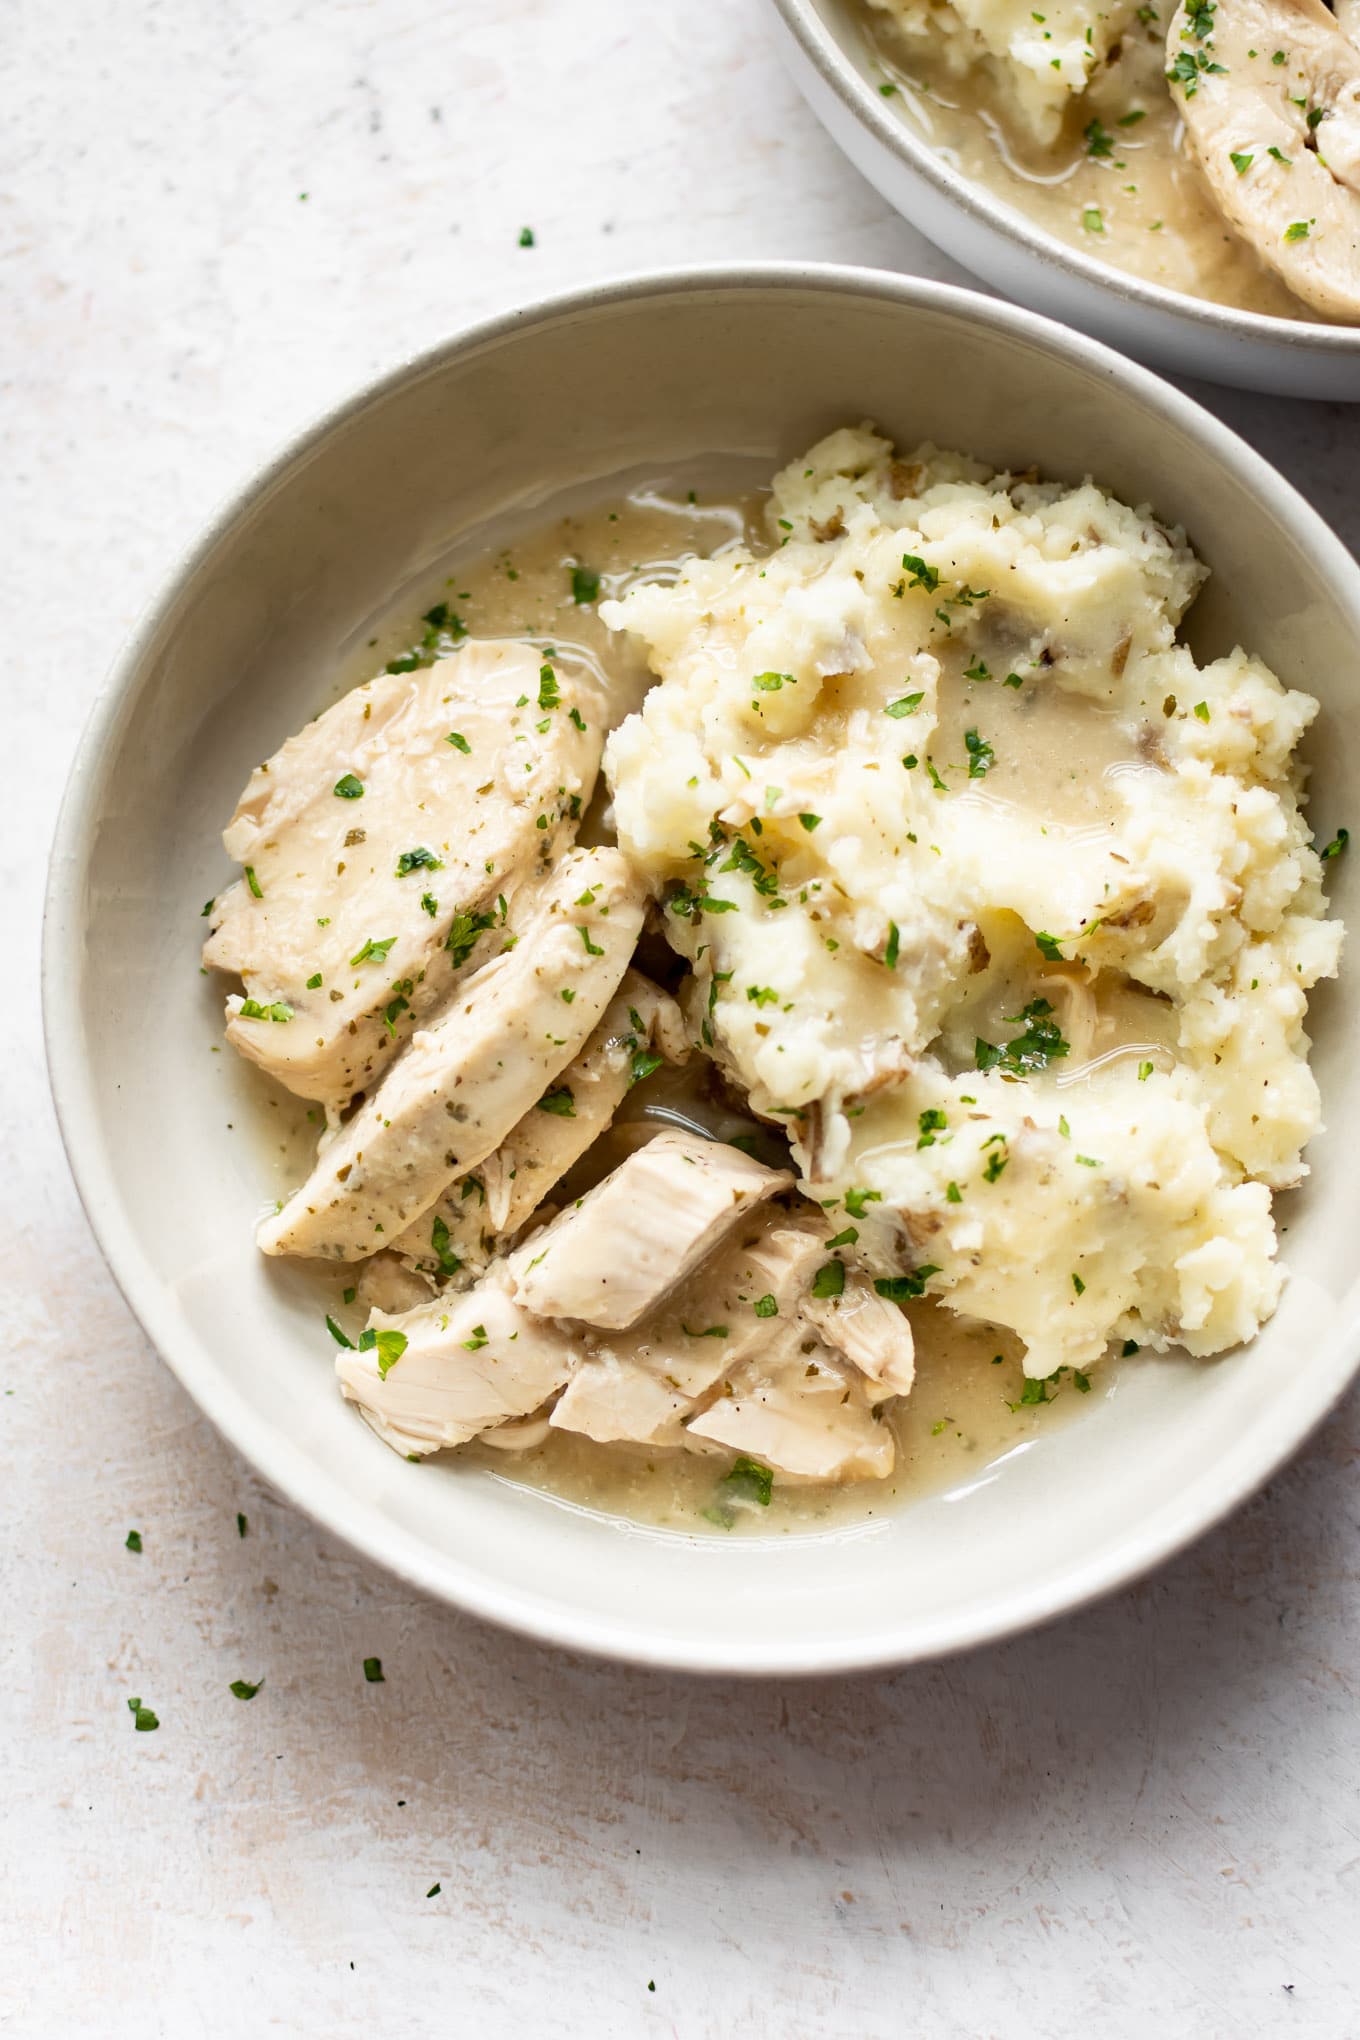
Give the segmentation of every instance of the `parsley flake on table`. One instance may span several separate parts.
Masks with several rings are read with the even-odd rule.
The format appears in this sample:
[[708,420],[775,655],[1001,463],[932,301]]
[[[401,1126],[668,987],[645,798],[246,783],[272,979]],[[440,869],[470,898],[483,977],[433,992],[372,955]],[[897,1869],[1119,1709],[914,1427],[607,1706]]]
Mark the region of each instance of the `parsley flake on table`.
[[158,1729],[160,1725],[158,1717],[149,1707],[144,1707],[140,1697],[134,1696],[127,1699],[127,1705],[134,1718],[135,1729],[140,1732],[150,1732]]
[[241,1701],[248,1701],[254,1698],[265,1682],[263,1678],[256,1682],[250,1682],[239,1678],[230,1682],[229,1691]]
[[382,1661],[378,1656],[366,1657],[362,1662],[363,1673],[366,1683],[385,1683],[385,1678],[382,1666]]
[[141,1553],[143,1549],[143,1541],[141,1533],[135,1529],[130,1529],[125,1540],[125,1548],[135,1553]]

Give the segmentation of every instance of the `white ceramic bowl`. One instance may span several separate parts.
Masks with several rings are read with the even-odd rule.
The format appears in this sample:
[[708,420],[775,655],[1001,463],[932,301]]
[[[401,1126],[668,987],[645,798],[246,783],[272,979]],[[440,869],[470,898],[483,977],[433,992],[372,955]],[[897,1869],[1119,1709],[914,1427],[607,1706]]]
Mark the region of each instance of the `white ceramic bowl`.
[[1360,400],[1360,327],[1285,320],[1213,304],[1137,279],[1060,240],[954,168],[909,129],[898,110],[877,90],[881,75],[856,13],[846,0],[769,0],[780,45],[798,86],[839,146],[897,210],[946,253],[1005,294],[1161,368],[1271,393],[1318,399]]
[[475,329],[381,380],[298,439],[230,505],[176,573],[107,684],[80,745],[53,851],[43,983],[51,1076],[67,1147],[90,1220],[133,1311],[200,1407],[279,1491],[399,1576],[468,1609],[562,1644],[652,1663],[741,1673],[818,1672],[907,1661],[999,1637],[1067,1610],[1143,1571],[1220,1517],[1284,1461],[1348,1383],[1360,1350],[1354,1241],[1360,1234],[1360,1077],[1354,1059],[1355,995],[1346,981],[1317,1000],[1317,1059],[1330,1129],[1313,1147],[1314,1178],[1283,1210],[1291,1278],[1279,1316],[1250,1348],[1210,1365],[1148,1360],[1092,1395],[1080,1418],[988,1470],[968,1491],[930,1499],[852,1531],[803,1538],[696,1540],[575,1511],[452,1460],[412,1466],[391,1453],[339,1399],[315,1291],[294,1271],[256,1255],[251,1230],[264,1193],[261,1152],[244,1122],[245,1074],[220,1041],[221,988],[198,974],[199,908],[227,871],[217,832],[251,766],[330,696],[338,661],[401,590],[422,591],[448,551],[573,489],[712,452],[756,457],[766,473],[837,423],[872,416],[908,446],[920,436],[1072,480],[1091,472],[1124,497],[1184,523],[1215,576],[1194,615],[1202,655],[1241,641],[1324,699],[1315,812],[1320,828],[1354,820],[1360,569],[1288,485],[1206,412],[1107,350],[1011,307],[940,286],[851,270],[770,268],[654,276],[558,300]]

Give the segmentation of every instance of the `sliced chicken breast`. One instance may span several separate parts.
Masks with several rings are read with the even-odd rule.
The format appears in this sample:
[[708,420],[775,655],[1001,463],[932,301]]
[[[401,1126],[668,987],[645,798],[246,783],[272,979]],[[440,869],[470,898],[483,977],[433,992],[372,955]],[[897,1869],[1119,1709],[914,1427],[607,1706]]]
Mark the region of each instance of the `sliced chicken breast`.
[[575,1362],[576,1348],[569,1331],[524,1312],[495,1277],[461,1295],[432,1299],[419,1308],[392,1316],[376,1310],[368,1322],[375,1341],[369,1348],[342,1352],[336,1364],[342,1395],[354,1402],[383,1441],[405,1455],[420,1456],[464,1443],[486,1429],[533,1412],[563,1384]]
[[681,1130],[666,1130],[633,1154],[582,1200],[520,1246],[506,1261],[518,1301],[541,1315],[577,1319],[608,1330],[632,1326],[699,1263],[751,1207],[792,1184],[792,1177],[766,1168],[733,1147]]
[[557,668],[528,645],[487,640],[417,672],[382,675],[349,693],[256,770],[223,837],[247,873],[214,902],[204,964],[242,976],[246,996],[228,1001],[228,1040],[295,1092],[335,1111],[373,1080],[467,971],[495,954],[519,919],[517,897],[527,881],[548,871],[569,843],[597,776],[603,733],[602,703],[592,682]]
[[452,1184],[424,1216],[395,1241],[393,1250],[433,1277],[483,1269],[536,1212],[551,1189],[605,1129],[631,1085],[648,1072],[657,1055],[675,1063],[687,1060],[688,1044],[679,1006],[648,979],[630,968],[583,1049],[475,1173]]
[[440,1018],[415,1036],[376,1090],[321,1153],[307,1182],[259,1228],[258,1242],[264,1252],[356,1261],[391,1243],[430,1209],[449,1184],[484,1162],[583,1046],[602,1017],[631,957],[643,919],[644,893],[620,851],[597,848],[569,852],[535,890],[533,911],[522,921],[516,946],[472,975]]
[[801,1318],[868,1380],[890,1394],[907,1395],[914,1382],[914,1341],[910,1323],[900,1306],[878,1295],[868,1277],[848,1271],[841,1295],[821,1298],[805,1295],[801,1307]]
[[713,1390],[734,1367],[774,1343],[803,1333],[798,1309],[816,1268],[825,1258],[824,1227],[798,1224],[779,1207],[749,1212],[734,1238],[720,1245],[660,1307],[631,1330],[607,1339],[596,1332],[589,1339],[590,1355],[575,1372],[549,1419],[555,1428],[579,1432],[601,1442],[683,1444],[680,1419],[697,1411],[700,1399]]
[[696,1440],[710,1441],[753,1459],[792,1481],[811,1482],[885,1477],[894,1467],[895,1450],[892,1432],[873,1415],[870,1389],[813,1334],[769,1350],[732,1373],[727,1392],[689,1422],[686,1433]]

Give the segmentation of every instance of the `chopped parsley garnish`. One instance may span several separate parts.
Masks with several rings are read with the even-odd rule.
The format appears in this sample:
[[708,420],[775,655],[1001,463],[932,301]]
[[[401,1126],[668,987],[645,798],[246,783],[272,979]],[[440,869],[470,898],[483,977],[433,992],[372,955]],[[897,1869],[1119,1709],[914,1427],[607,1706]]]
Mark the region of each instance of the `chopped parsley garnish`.
[[934,592],[939,586],[940,576],[938,571],[926,563],[919,555],[903,554],[902,565],[910,577],[909,586],[923,588],[928,592]]
[[578,731],[583,732],[587,729],[587,724],[579,709],[573,704],[569,710],[569,718]]
[[336,782],[332,790],[336,797],[346,800],[353,800],[362,797],[365,789],[362,781],[352,773],[347,773]]
[[760,986],[749,986],[746,995],[748,1000],[759,1007],[778,1004],[780,995],[772,988]]
[[938,792],[947,792],[948,788],[931,758],[927,756],[926,765],[929,778],[934,789]]
[[575,1117],[576,1113],[573,1094],[570,1088],[564,1085],[548,1091],[538,1100],[537,1109],[556,1116],[567,1117]]
[[781,691],[785,685],[793,686],[797,684],[795,675],[771,671],[767,671],[753,676],[751,684],[754,691],[767,692]]
[[986,664],[981,658],[977,658],[972,664],[965,669],[963,676],[965,680],[977,682],[989,681],[992,677],[990,670]]
[[1078,1273],[1072,1272],[1071,1279],[1073,1288],[1077,1296],[1085,1294],[1086,1284]]
[[533,248],[536,244],[534,230],[528,226],[523,226],[520,231],[518,238],[518,245],[522,248]]
[[976,728],[965,732],[964,740],[968,755],[968,775],[970,779],[984,778],[994,761],[994,752],[992,746],[980,736]]
[[843,1247],[853,1245],[858,1241],[859,1235],[856,1227],[850,1226],[843,1229],[826,1242],[827,1249],[833,1250]]
[[1254,153],[1231,151],[1230,160],[1236,173],[1241,176],[1249,169],[1254,160]]
[[940,1108],[931,1108],[920,1112],[918,1119],[919,1136],[917,1145],[918,1150],[935,1145],[937,1135],[948,1128],[947,1114]]
[[962,1202],[962,1193],[957,1182],[951,1181],[946,1186],[946,1200],[954,1205]]
[[798,819],[800,824],[807,833],[812,833],[820,824],[822,818],[814,813],[806,812],[799,812]]
[[397,937],[393,937],[378,939],[368,938],[358,952],[349,959],[350,966],[356,966],[366,961],[384,962]]
[[348,1350],[354,1350],[353,1343],[343,1330],[328,1313],[325,1317],[325,1324],[332,1337],[338,1346]]
[[323,981],[321,972],[316,972],[306,980],[305,989],[316,989],[321,987]]
[[286,1023],[294,1018],[294,1008],[286,1002],[279,1001],[268,1004],[262,1004],[252,998],[245,998],[238,1010],[238,1017],[247,1019],[268,1020],[278,1023]]
[[884,966],[890,970],[895,970],[899,959],[900,941],[900,932],[897,923],[890,921],[888,925],[888,936],[883,957]]
[[1101,1160],[1077,1153],[1074,1158],[1078,1164],[1091,1168],[1099,1168],[1103,1166]]
[[1292,160],[1277,145],[1271,145],[1268,149],[1267,153],[1286,167],[1292,167]]
[[1213,34],[1216,0],[1189,0],[1186,10],[1186,24],[1181,33],[1184,39],[1193,38],[1202,42]]
[[586,953],[592,956],[600,956],[605,953],[603,947],[594,943],[587,927],[578,924],[578,932],[582,938]]
[[922,1264],[913,1272],[874,1280],[874,1288],[877,1294],[889,1301],[901,1303],[922,1296],[928,1279],[941,1271],[934,1264]]
[[141,1534],[137,1529],[131,1529],[127,1534],[125,1541],[125,1548],[135,1553],[141,1553],[143,1549],[143,1542]]
[[399,877],[407,875],[412,871],[420,869],[443,869],[443,862],[428,846],[418,846],[400,853],[395,873]]
[[472,1328],[469,1338],[461,1343],[464,1350],[475,1352],[486,1346],[489,1342],[484,1325],[477,1325]]
[[843,1293],[845,1277],[844,1264],[837,1260],[833,1259],[823,1264],[815,1273],[811,1286],[811,1296],[820,1299],[836,1297]]
[[493,926],[493,918],[489,913],[460,911],[454,914],[445,946],[453,968],[458,969],[470,956],[481,934]]
[[133,1713],[135,1730],[139,1732],[147,1732],[157,1730],[160,1725],[157,1715],[149,1708],[143,1706],[140,1697],[130,1697],[127,1701],[128,1708]]
[[1004,1134],[991,1137],[998,1144],[993,1146],[991,1142],[985,1143],[992,1148],[983,1171],[983,1180],[989,1183],[995,1183],[1008,1165],[1009,1157]]
[[704,1518],[726,1529],[731,1528],[736,1519],[736,1505],[769,1506],[773,1484],[773,1471],[761,1463],[740,1454],[719,1484],[715,1503],[699,1512]]
[[1093,118],[1086,126],[1083,132],[1087,145],[1087,154],[1093,158],[1107,158],[1112,155],[1115,139],[1103,126],[1099,118]]
[[923,692],[916,692],[901,697],[885,706],[884,713],[895,719],[901,719],[914,713],[919,707],[924,697]]
[[882,1193],[872,1190],[853,1188],[846,1192],[843,1202],[846,1212],[853,1218],[864,1218],[865,1208],[868,1203],[881,1201]]
[[1295,242],[1308,238],[1312,221],[1300,221],[1291,222],[1284,231],[1283,239],[1287,242]]
[[262,899],[264,895],[252,865],[244,865],[244,873],[251,895],[258,900]]
[[682,1322],[681,1328],[683,1333],[688,1337],[695,1338],[726,1338],[728,1334],[728,1326],[724,1324],[716,1325],[701,1329],[692,1328]]
[[[437,1880],[428,1890],[426,1894],[427,1899],[432,1898],[440,1894],[442,1889],[441,1883]],[[521,245],[525,245],[522,238],[521,236]]]
[[597,600],[600,586],[600,578],[598,574],[584,567],[577,566],[572,569],[571,579],[572,599],[578,605],[592,604]]
[[366,1682],[371,1683],[381,1683],[385,1682],[381,1659],[377,1656],[364,1658],[363,1663],[363,1671]]
[[642,1081],[660,1067],[664,1059],[662,1055],[644,1047],[638,1047],[633,1050],[630,1064],[629,1087]]
[[1087,206],[1082,210],[1082,225],[1085,230],[1092,233],[1104,233],[1103,215],[1099,207]]
[[554,668],[546,664],[541,667],[538,696],[538,705],[541,710],[550,710],[560,705],[560,692]]
[[249,1701],[254,1698],[264,1683],[263,1677],[260,1681],[250,1682],[243,1679],[237,1679],[230,1682],[229,1691],[241,1701]]
[[432,893],[427,891],[422,894],[420,903],[423,910],[432,918],[436,917],[438,912],[438,901]]
[[1091,1385],[1089,1377],[1082,1370],[1072,1369],[1072,1376],[1073,1385],[1081,1394],[1089,1393]]
[[1006,1024],[1023,1024],[1023,1031],[1006,1044],[994,1045],[980,1038],[975,1039],[975,1066],[982,1071],[998,1070],[1003,1073],[1019,1076],[1046,1068],[1051,1061],[1067,1057],[1071,1046],[1063,1039],[1058,1022],[1051,1017],[1054,1009],[1047,999],[1037,998],[1027,1004],[1020,1015],[1008,1017]]
[[753,1307],[754,1313],[758,1318],[765,1319],[778,1315],[778,1309],[777,1302],[773,1294],[767,1293],[755,1301]]
[[1048,961],[1063,961],[1061,946],[1061,939],[1043,931],[1037,931],[1034,937],[1035,943],[1041,955]]
[[1149,1060],[1143,1060],[1138,1064],[1137,1078],[1140,1083],[1145,1081],[1154,1073],[1154,1064]]
[[1200,75],[1223,74],[1226,68],[1213,60],[1208,50],[1193,51],[1181,50],[1166,73],[1169,82],[1182,85],[1186,99],[1196,95]]
[[1327,861],[1338,857],[1344,853],[1349,841],[1349,831],[1344,827],[1339,827],[1332,840],[1318,852],[1321,859]]
[[1127,1358],[1137,1353],[1140,1349],[1138,1342],[1130,1338],[1125,1340],[1121,1348],[1121,1357]]
[[398,1330],[389,1328],[379,1330],[367,1329],[361,1333],[358,1343],[358,1351],[376,1350],[379,1375],[382,1380],[400,1358],[406,1349],[408,1342],[406,1335]]
[[442,1216],[436,1215],[432,1220],[431,1246],[442,1273],[453,1274],[462,1266],[461,1258],[450,1248],[450,1236],[448,1224]]

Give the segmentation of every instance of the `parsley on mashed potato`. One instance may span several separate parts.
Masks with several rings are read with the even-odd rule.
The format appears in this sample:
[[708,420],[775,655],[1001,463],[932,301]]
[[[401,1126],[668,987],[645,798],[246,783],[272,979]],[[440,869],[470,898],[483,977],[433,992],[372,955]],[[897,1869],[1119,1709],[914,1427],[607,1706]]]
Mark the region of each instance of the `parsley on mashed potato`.
[[855,1235],[847,1244],[891,1297],[923,1294],[1020,1334],[1032,1377],[1088,1367],[1125,1342],[1211,1355],[1251,1336],[1275,1307],[1280,1287],[1271,1192],[1299,1181],[1319,1110],[1304,1028],[1307,990],[1337,968],[1342,930],[1328,920],[1293,752],[1318,706],[1240,648],[1201,667],[1176,632],[1205,575],[1181,533],[1102,492],[1000,473],[929,445],[904,458],[868,427],[833,433],[774,479],[768,556],[735,547],[601,606],[604,620],[641,638],[660,683],[610,738],[605,757],[620,844],[662,902],[668,939],[694,966],[687,1013],[695,1036],[792,1141],[804,1188]]

